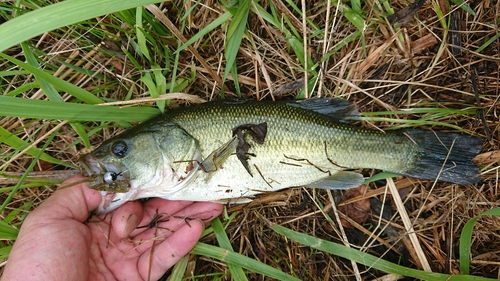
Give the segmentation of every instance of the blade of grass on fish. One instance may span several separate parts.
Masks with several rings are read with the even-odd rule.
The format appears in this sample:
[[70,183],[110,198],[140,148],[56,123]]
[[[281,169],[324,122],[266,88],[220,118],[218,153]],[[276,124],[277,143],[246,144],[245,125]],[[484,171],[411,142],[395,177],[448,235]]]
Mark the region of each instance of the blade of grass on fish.
[[473,232],[474,226],[478,219],[483,216],[487,216],[491,215],[496,216],[500,216],[500,208],[495,208],[484,212],[473,218],[468,221],[464,226],[461,233],[460,238],[459,252],[460,260],[460,268],[463,273],[469,274],[471,255],[472,234]]
[[147,107],[125,107],[103,106],[92,105],[72,103],[66,103],[62,104],[58,102],[9,97],[5,96],[0,96],[0,111],[2,116],[7,116],[27,118],[50,119],[76,121],[99,121],[103,122],[107,121],[122,122],[139,122],[147,120],[161,113],[158,109]]
[[422,280],[447,281],[473,281],[471,280],[491,281],[496,279],[491,279],[468,275],[453,275],[430,272],[409,268],[387,261],[367,253],[335,243],[297,232],[279,225],[267,221],[268,224],[278,233],[294,241],[331,254],[365,265],[365,266],[386,272],[404,276],[416,278]]
[[[140,0],[109,0],[105,1],[97,0],[69,0],[50,5],[27,13],[6,22],[0,26],[0,53],[9,48],[36,36],[60,27],[66,26],[88,19],[111,13],[136,7],[154,3],[162,1]],[[13,30],[19,30],[23,32],[13,32]]]
[[[214,231],[214,233],[218,242],[221,247],[227,250],[232,252],[234,251],[225,231],[223,227],[219,218],[214,218],[216,219],[212,220],[211,225]],[[248,280],[246,276],[241,267],[238,266],[230,263],[227,264],[227,265],[231,273],[233,279],[236,280]]]
[[[16,136],[2,127],[0,127],[0,143],[3,143],[17,150],[21,151],[28,147],[30,144],[21,139]],[[51,156],[43,152],[40,156],[40,159],[51,163],[65,166],[75,168],[75,166],[70,163],[65,162]],[[32,156],[38,155],[42,151],[35,147],[31,147],[26,153]],[[0,102],[0,112],[4,113],[1,108],[2,102]]]
[[210,257],[229,264],[230,263],[268,277],[280,280],[295,281],[299,281],[300,279],[279,270],[261,262],[232,251],[218,247],[199,242],[198,242],[191,252],[193,254]]

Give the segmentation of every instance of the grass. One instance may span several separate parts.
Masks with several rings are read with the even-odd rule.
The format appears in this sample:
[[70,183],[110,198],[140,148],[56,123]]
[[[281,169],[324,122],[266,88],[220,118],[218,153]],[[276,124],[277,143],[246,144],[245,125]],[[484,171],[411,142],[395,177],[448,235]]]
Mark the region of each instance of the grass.
[[[214,221],[190,256],[167,273],[177,279],[253,280],[262,275],[276,279],[326,280],[349,279],[370,280],[390,273],[426,280],[484,280],[500,278],[498,218],[498,101],[498,50],[497,16],[500,5],[490,1],[428,1],[404,24],[390,23],[386,17],[408,6],[407,1],[308,1],[304,7],[301,1],[175,1],[156,4],[152,1],[91,1],[69,0],[58,3],[40,0],[34,2],[0,3],[0,51],[0,115],[0,171],[14,173],[15,177],[0,180],[0,258],[6,259],[25,215],[53,192],[55,183],[62,182],[77,165],[75,156],[125,128],[154,116],[172,106],[181,106],[219,98],[288,99],[330,95],[342,97],[356,103],[363,113],[358,119],[368,128],[389,129],[419,126],[473,134],[485,138],[483,153],[476,158],[484,179],[476,185],[466,186],[398,178],[389,186],[401,196],[392,196],[384,179],[393,176],[366,170],[368,191],[359,195],[329,194],[325,191],[295,188],[261,196],[249,206],[228,206],[226,215]],[[343,206],[369,201],[371,210],[364,221],[356,222]],[[450,29],[451,23],[458,15],[461,32]],[[450,45],[457,47],[461,53],[455,54]],[[456,33],[461,40],[451,42]]]

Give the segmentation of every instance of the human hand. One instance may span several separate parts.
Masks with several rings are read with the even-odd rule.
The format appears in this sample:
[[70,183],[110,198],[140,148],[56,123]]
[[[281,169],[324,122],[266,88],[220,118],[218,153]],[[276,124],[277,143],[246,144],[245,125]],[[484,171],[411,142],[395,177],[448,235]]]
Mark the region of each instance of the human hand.
[[[192,249],[200,237],[206,223],[215,218],[221,213],[223,205],[204,202],[170,201],[156,198],[144,202],[128,202],[114,211],[98,219],[94,217],[88,222],[89,213],[98,207],[102,197],[98,191],[86,188],[86,182],[71,187],[59,190],[28,215],[22,226],[3,273],[2,280],[157,280],[172,266]],[[80,180],[83,176],[76,176],[67,180],[64,185]],[[154,218],[158,223],[151,223]]]

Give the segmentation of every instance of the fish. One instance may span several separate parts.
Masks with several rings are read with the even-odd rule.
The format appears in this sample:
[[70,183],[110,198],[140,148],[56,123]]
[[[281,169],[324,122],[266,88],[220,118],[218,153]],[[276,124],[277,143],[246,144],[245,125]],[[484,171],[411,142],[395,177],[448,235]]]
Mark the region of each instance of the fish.
[[[475,136],[460,133],[428,130],[415,128],[383,131],[367,129],[356,125],[351,121],[359,112],[355,104],[339,98],[317,98],[298,101],[279,101],[228,100],[214,101],[168,111],[105,141],[92,152],[81,157],[80,162],[86,174],[92,177],[97,184],[88,186],[101,190],[103,199],[95,214],[106,214],[126,202],[146,198],[157,197],[172,200],[207,201],[226,203],[243,203],[251,201],[257,194],[300,186],[325,189],[347,189],[360,186],[366,180],[359,170],[364,169],[376,169],[418,179],[442,181],[463,185],[480,181],[479,168],[471,161],[481,150],[483,140]],[[114,189],[105,190],[107,186],[120,186],[120,190]]]

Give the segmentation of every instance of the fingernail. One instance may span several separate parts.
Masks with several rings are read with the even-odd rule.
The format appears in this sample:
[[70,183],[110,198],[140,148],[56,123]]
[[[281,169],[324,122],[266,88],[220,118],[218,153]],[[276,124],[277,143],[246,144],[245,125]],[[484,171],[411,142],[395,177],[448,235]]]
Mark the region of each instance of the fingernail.
[[124,236],[122,237],[129,237],[129,236],[133,230],[137,227],[138,220],[136,215],[135,214],[131,214],[128,218],[125,225],[124,232],[123,231]]

